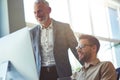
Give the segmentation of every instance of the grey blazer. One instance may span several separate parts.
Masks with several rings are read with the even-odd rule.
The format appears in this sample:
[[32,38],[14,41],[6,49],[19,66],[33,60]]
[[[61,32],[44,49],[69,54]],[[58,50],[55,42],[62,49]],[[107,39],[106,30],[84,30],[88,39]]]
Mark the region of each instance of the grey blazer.
[[[77,56],[76,48],[77,44],[78,44],[73,32],[70,27],[69,24],[65,23],[63,23],[53,20],[53,25],[54,41],[54,56],[56,64],[58,74],[60,78],[65,77],[71,76],[72,74],[71,66],[69,60],[68,51],[69,47],[73,53],[78,60],[78,54]],[[33,38],[37,39],[39,40],[36,40],[38,44],[37,45],[34,39],[33,41],[32,41],[34,45],[35,47],[35,45],[40,48],[39,49],[39,50],[36,51],[41,51],[42,47],[41,49],[40,37],[40,32],[41,32],[40,30],[39,28],[41,27],[37,25],[35,28],[37,28],[32,30],[34,31],[31,31],[32,34],[31,34]],[[37,38],[33,36],[37,36],[39,38]],[[39,44],[40,44],[39,47],[38,45]],[[42,53],[40,52],[39,52],[40,54]],[[38,32],[37,34],[37,30]],[[39,30],[38,30],[37,29],[39,29]]]
[[35,58],[36,66],[38,73],[38,77],[40,75],[41,63],[40,50],[40,45],[39,47],[40,41],[40,29],[39,28],[41,27],[37,26],[35,27],[33,27],[33,28],[29,30],[32,43],[33,51]]

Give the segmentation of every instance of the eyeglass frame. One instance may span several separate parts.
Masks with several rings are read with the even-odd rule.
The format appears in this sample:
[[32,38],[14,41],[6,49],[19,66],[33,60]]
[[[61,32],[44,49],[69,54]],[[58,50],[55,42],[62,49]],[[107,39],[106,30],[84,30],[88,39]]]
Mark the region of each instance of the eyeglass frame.
[[75,48],[77,49],[81,49],[86,47],[87,46],[92,46],[92,44],[82,44],[80,45],[79,45]]

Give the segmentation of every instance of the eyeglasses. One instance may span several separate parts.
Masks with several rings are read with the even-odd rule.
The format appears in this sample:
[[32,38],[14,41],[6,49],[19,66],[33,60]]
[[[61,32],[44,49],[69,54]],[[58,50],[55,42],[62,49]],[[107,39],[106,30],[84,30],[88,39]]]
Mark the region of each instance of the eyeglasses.
[[81,49],[86,47],[87,46],[92,46],[92,44],[82,44],[80,45],[79,45],[75,48],[77,49]]

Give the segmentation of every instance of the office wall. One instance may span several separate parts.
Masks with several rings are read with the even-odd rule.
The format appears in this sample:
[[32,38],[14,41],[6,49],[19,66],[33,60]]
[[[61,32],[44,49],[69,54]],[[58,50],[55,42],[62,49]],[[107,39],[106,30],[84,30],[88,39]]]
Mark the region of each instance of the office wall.
[[26,26],[25,21],[24,13],[24,9],[23,0],[0,0],[0,37],[1,37],[13,32]]

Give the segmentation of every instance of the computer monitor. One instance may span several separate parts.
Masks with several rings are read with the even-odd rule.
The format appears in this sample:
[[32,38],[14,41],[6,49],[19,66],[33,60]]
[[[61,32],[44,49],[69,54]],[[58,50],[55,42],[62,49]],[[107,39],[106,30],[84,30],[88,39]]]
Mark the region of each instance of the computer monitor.
[[[5,61],[10,61],[12,65],[13,65],[17,72],[26,78],[26,80],[39,80],[38,77],[36,66],[34,56],[33,50],[31,42],[31,40],[28,28],[26,27],[24,28],[23,28],[17,31],[5,36],[1,38],[0,39],[0,63],[4,62]],[[12,80],[14,80],[13,78]]]

